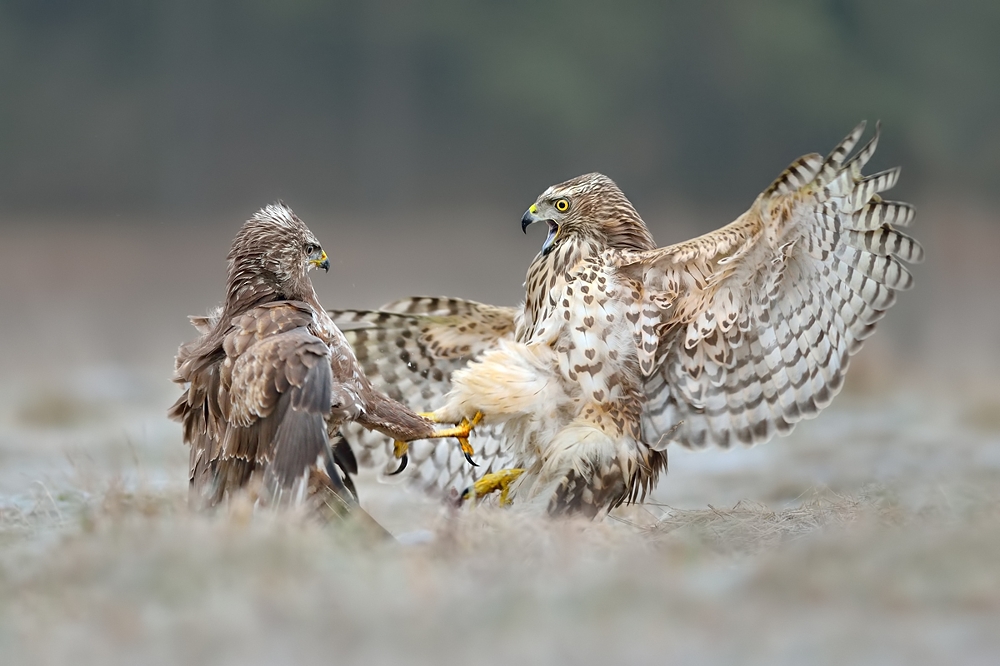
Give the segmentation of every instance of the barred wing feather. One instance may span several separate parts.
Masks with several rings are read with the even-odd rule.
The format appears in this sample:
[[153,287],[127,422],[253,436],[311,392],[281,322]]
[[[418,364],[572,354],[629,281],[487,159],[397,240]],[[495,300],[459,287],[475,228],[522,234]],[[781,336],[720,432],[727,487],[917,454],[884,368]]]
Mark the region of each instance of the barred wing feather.
[[912,287],[913,278],[903,263],[923,260],[921,245],[895,228],[909,225],[915,213],[909,204],[883,201],[878,194],[892,187],[898,178],[898,168],[863,178],[861,170],[875,151],[879,132],[848,161],[865,128],[863,122],[825,158],[810,154],[793,162],[740,218],[720,230],[681,244],[650,251],[618,251],[613,259],[625,273],[641,280],[645,287],[636,334],[640,364],[645,380],[646,404],[642,420],[644,439],[658,448],[673,440],[690,447],[761,443],[777,433],[788,433],[798,421],[815,416],[839,392],[850,359],[895,301],[897,292]]
[[[418,411],[431,411],[441,406],[451,386],[451,374],[513,332],[517,310],[450,298],[414,297],[392,302],[375,311],[345,310],[331,311],[331,315],[346,336],[367,376],[378,390]],[[409,465],[400,477],[431,493],[465,488],[485,473],[509,467],[513,462],[504,449],[498,426],[480,425],[469,440],[475,451],[474,459],[480,467],[469,466],[454,440],[423,440],[410,443]],[[351,423],[341,430],[354,449],[361,464],[391,470],[397,466],[391,455],[392,443],[389,438]]]

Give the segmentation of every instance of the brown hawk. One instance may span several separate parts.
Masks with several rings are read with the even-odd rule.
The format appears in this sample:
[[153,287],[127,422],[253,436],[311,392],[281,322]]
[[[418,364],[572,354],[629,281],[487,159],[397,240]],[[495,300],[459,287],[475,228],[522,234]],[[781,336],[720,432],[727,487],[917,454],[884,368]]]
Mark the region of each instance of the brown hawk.
[[299,503],[318,494],[338,510],[356,505],[356,494],[348,472],[356,472],[356,462],[346,441],[331,446],[329,434],[348,421],[401,441],[467,433],[468,427],[437,432],[433,423],[372,388],[346,340],[320,304],[307,272],[315,267],[329,269],[327,255],[314,235],[290,209],[280,203],[260,209],[240,230],[228,255],[228,276],[225,303],[208,316],[191,318],[201,337],[180,347],[176,360],[176,380],[185,390],[168,414],[183,425],[184,440],[190,445],[190,483],[193,502],[211,506],[238,490],[254,485],[269,504]]
[[[908,225],[915,214],[911,205],[881,200],[878,194],[896,184],[898,168],[863,178],[861,170],[875,151],[879,131],[853,158],[847,158],[864,132],[863,122],[825,158],[812,153],[793,162],[737,220],[716,231],[677,245],[657,248],[644,222],[618,187],[602,174],[587,174],[548,188],[524,214],[522,228],[541,222],[549,227],[545,242],[528,269],[524,307],[510,310],[450,299],[407,298],[375,312],[335,312],[369,377],[393,397],[434,412],[433,419],[453,423],[481,411],[486,417],[472,441],[486,473],[513,466],[525,472],[486,476],[475,485],[480,492],[501,485],[514,501],[554,513],[577,512],[594,515],[622,503],[642,498],[666,468],[666,446],[672,441],[688,447],[759,443],[790,431],[798,421],[816,416],[840,390],[849,360],[913,278],[901,261],[919,262],[924,254],[918,243],[894,228]],[[455,453],[427,445],[413,450],[416,481],[427,487],[468,483],[472,470],[461,466]],[[361,445],[366,459],[386,443],[347,427],[347,438]]]

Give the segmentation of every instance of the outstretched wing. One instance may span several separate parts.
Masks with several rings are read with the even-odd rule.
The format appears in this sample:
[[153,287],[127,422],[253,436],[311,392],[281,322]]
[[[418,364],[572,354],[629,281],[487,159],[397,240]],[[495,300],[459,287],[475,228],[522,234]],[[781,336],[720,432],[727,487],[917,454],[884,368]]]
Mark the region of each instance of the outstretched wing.
[[[499,339],[512,335],[517,311],[458,299],[415,297],[393,302],[376,311],[340,310],[329,313],[350,343],[366,375],[376,389],[418,411],[431,411],[441,406],[451,386],[451,374],[494,345]],[[469,465],[453,440],[421,440],[410,443],[409,464],[401,477],[429,492],[465,488],[482,474],[509,466],[512,461],[502,447],[502,442],[494,426],[479,426],[470,438],[478,468]],[[395,461],[391,460],[392,442],[387,436],[346,423],[341,431],[355,449],[361,464],[395,468]]]
[[797,421],[815,416],[840,390],[849,361],[896,298],[896,292],[912,287],[912,277],[901,261],[922,261],[923,251],[916,242],[893,227],[909,225],[915,213],[909,204],[884,201],[877,194],[894,186],[898,177],[898,168],[862,178],[861,171],[876,149],[879,130],[863,149],[844,162],[864,132],[863,122],[825,158],[814,154],[795,160],[740,218],[724,228],[685,243],[646,252],[620,252],[613,258],[626,273],[641,280],[645,287],[636,336],[647,401],[643,416],[643,436],[656,447],[673,440],[689,446],[753,444],[790,431]]

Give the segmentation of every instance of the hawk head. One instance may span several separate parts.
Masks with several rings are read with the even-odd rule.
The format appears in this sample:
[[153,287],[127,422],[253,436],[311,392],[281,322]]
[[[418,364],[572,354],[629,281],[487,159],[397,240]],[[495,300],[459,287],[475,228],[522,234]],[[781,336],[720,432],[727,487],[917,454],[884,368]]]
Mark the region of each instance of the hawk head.
[[229,256],[229,292],[231,297],[247,293],[269,293],[288,300],[306,300],[315,293],[307,274],[310,269],[318,267],[329,271],[329,261],[317,238],[288,207],[280,202],[262,208],[245,222],[234,241]]
[[655,245],[647,228],[632,205],[614,182],[608,177],[598,173],[589,173],[548,188],[525,213],[521,222],[523,232],[532,223],[546,221],[549,230],[541,252],[546,255],[561,243],[580,239],[597,241],[602,246],[623,249],[653,249]]

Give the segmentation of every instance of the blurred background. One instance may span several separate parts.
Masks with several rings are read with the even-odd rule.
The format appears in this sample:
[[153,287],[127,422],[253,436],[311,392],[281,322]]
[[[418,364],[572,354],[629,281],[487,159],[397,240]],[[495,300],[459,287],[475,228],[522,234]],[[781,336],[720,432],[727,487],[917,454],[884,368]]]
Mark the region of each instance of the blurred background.
[[[38,663],[149,663],[186,649],[247,651],[227,663],[253,664],[295,644],[328,664],[330,643],[393,652],[386,627],[424,633],[436,647],[463,636],[468,650],[512,650],[493,629],[508,626],[543,643],[555,616],[565,619],[564,641],[593,659],[603,648],[619,660],[659,638],[663,654],[717,655],[724,663],[867,663],[997,663],[995,632],[1000,596],[996,562],[1000,485],[1000,7],[994,0],[865,0],[670,2],[563,0],[456,1],[184,0],[0,0],[0,654],[49,655]],[[188,458],[179,427],[164,416],[180,390],[170,382],[177,345],[195,336],[186,315],[202,314],[223,297],[226,253],[241,222],[266,203],[282,198],[311,226],[332,258],[330,274],[313,274],[320,300],[331,307],[373,307],[407,294],[451,295],[512,306],[522,298],[525,269],[542,242],[543,229],[520,232],[521,213],[546,186],[589,171],[604,171],[630,196],[660,244],[674,243],[729,223],[798,155],[829,150],[862,119],[883,121],[882,140],[868,172],[902,165],[902,180],[889,196],[918,206],[912,233],[928,251],[915,280],[853,363],[844,392],[820,418],[801,425],[791,437],[741,451],[671,452],[670,471],[653,500],[725,521],[748,515],[749,547],[713,524],[663,550],[609,519],[593,530],[623,530],[577,549],[573,526],[511,524],[485,531],[470,517],[472,549],[400,551],[359,569],[329,549],[332,538],[264,523],[247,533],[220,521],[206,528],[183,513]],[[428,525],[440,509],[368,480],[361,491],[368,510],[397,534]],[[482,590],[493,595],[496,626],[454,609],[482,607]],[[831,502],[849,538],[823,532],[831,512],[812,501]],[[562,648],[550,641],[536,663],[553,663]],[[236,559],[243,564],[228,579],[215,576]]]
[[849,387],[881,396],[899,387],[929,396],[973,394],[991,410],[1000,363],[999,221],[1000,155],[1000,5],[985,0],[956,3],[845,0],[693,3],[548,1],[544,2],[275,2],[0,0],[0,316],[2,419],[15,427],[71,427],[96,415],[149,409],[154,430],[176,390],[169,382],[176,345],[193,336],[185,316],[204,312],[222,297],[227,247],[242,221],[265,203],[282,198],[302,216],[329,248],[334,268],[315,280],[322,301],[336,307],[372,307],[407,294],[446,294],[503,304],[519,302],[525,268],[541,242],[541,231],[519,232],[520,213],[546,186],[594,169],[612,176],[637,205],[661,245],[682,240],[733,220],[795,156],[827,151],[861,119],[883,121],[884,137],[869,171],[903,165],[902,182],[891,195],[918,205],[914,234],[927,248],[928,263],[916,267],[917,287],[902,297],[849,374]]
[[173,347],[191,334],[183,315],[201,312],[221,297],[225,252],[239,224],[261,205],[280,198],[291,204],[333,250],[336,271],[317,280],[321,297],[332,306],[370,306],[413,292],[445,293],[509,304],[518,302],[524,269],[541,241],[521,238],[516,224],[523,209],[548,185],[596,169],[622,185],[663,245],[718,226],[737,216],[789,161],[806,152],[825,152],[861,119],[884,121],[884,139],[870,170],[903,165],[903,179],[892,196],[915,202],[921,211],[913,232],[930,250],[914,293],[905,295],[877,343],[897,371],[916,362],[944,373],[992,377],[998,368],[997,296],[1000,231],[995,212],[1000,174],[1000,5],[985,0],[954,3],[844,0],[693,3],[505,2],[273,2],[1,0],[0,10],[0,286],[4,311],[2,370],[64,371],[75,364],[151,364],[168,375]]
[[985,194],[1000,186],[1000,47],[996,38],[1000,8],[985,0],[954,3],[842,0],[691,3],[665,2],[462,2],[178,1],[135,3],[118,0],[4,0],[0,5],[0,74],[3,78],[0,191],[7,213],[154,215],[172,221],[215,213],[238,218],[265,199],[282,196],[303,207],[408,214],[427,208],[461,211],[474,219],[477,208],[515,206],[548,183],[594,167],[613,174],[646,209],[677,202],[744,206],[776,171],[805,149],[824,150],[862,118],[883,119],[888,133],[881,160],[906,165],[906,195]]
[[507,305],[520,301],[525,268],[541,242],[540,230],[521,236],[518,223],[523,209],[550,184],[596,169],[613,177],[636,204],[661,245],[680,241],[733,220],[792,159],[806,152],[826,152],[861,119],[882,120],[885,134],[869,171],[903,165],[902,182],[891,195],[919,206],[913,234],[927,247],[928,262],[916,268],[917,288],[903,297],[849,374],[850,386],[880,394],[900,386],[930,394],[993,396],[1000,365],[1000,266],[1000,196],[1000,5],[985,0],[954,3],[843,0],[694,3],[504,2],[273,2],[0,0],[0,337],[1,419],[16,426],[67,427],[98,414],[148,407],[158,418],[177,390],[169,383],[176,346],[193,335],[185,316],[202,313],[222,298],[228,245],[242,221],[263,204],[282,198],[301,215],[330,250],[334,268],[315,280],[322,301],[332,307],[372,307],[407,294],[447,294]]
[[180,431],[161,416],[177,391],[169,382],[176,346],[194,335],[185,316],[204,312],[222,298],[227,248],[239,225],[261,205],[282,198],[310,225],[331,252],[333,269],[314,278],[322,301],[332,307],[372,307],[407,294],[446,294],[511,305],[520,301],[525,268],[541,243],[541,230],[519,233],[520,213],[546,186],[588,171],[607,172],[632,199],[662,245],[719,227],[740,214],[789,161],[806,152],[826,152],[861,119],[883,121],[884,137],[869,171],[903,165],[903,180],[891,196],[915,203],[920,211],[912,232],[927,248],[928,263],[915,268],[917,280],[863,351],[849,377],[849,387],[878,398],[902,387],[928,397],[973,394],[982,414],[995,407],[1000,351],[1000,225],[996,211],[1000,178],[1000,5],[986,0],[955,3],[843,0],[692,3],[547,1],[543,2],[273,2],[0,0],[0,340],[0,418],[9,426],[6,451],[39,446],[19,434],[24,427],[63,433],[62,443],[79,441],[79,425],[149,410],[143,426],[174,442]]

